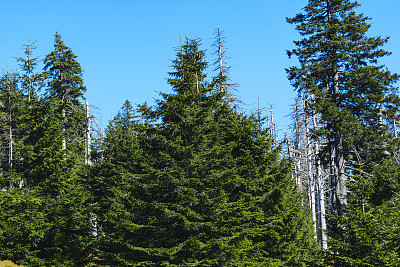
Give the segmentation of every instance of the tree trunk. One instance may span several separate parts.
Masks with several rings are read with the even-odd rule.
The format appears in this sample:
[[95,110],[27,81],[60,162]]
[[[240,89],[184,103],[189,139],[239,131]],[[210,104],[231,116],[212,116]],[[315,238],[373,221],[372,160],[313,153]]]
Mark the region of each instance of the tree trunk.
[[305,145],[307,161],[308,186],[309,196],[309,203],[311,211],[314,231],[314,236],[316,240],[317,238],[316,219],[315,190],[315,184],[313,170],[313,165],[312,154],[313,152],[311,148],[310,136],[309,121],[308,110],[306,97],[305,95],[303,102],[304,117],[305,139]]
[[86,108],[86,124],[87,122],[86,129],[86,133],[85,152],[85,164],[87,165],[91,165],[90,155],[91,153],[91,121],[90,114],[89,105],[88,101],[85,102]]
[[65,138],[66,130],[66,116],[65,105],[63,105],[62,110],[62,150],[66,150],[66,136]]
[[[321,238],[321,246],[323,250],[327,250],[327,234],[326,229],[327,231],[326,219],[325,198],[324,181],[321,166],[320,160],[318,159],[319,147],[319,140],[315,140],[314,147],[314,151],[316,170],[316,183],[317,193],[316,198],[317,206],[318,224],[318,228],[319,234]],[[313,109],[312,113],[313,125],[314,129],[318,129],[317,117]]]
[[[335,155],[334,159],[335,169],[335,202],[336,208],[345,208],[347,205],[347,188],[346,183],[347,179],[345,171],[345,164],[343,142],[343,138],[339,124],[339,114],[334,120],[333,130],[334,132],[334,145]],[[333,92],[335,100],[336,106],[340,108],[339,91],[339,83],[338,72],[337,68],[334,72],[333,81]]]

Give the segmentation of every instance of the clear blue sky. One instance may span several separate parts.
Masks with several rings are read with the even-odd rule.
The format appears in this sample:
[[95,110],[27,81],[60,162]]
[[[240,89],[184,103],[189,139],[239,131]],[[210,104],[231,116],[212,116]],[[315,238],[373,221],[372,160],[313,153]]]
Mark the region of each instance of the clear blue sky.
[[[106,1],[96,0],[42,1],[22,0],[8,1],[4,0],[1,4],[0,24],[2,28],[0,47],[0,67],[5,69],[8,61],[9,69],[16,69],[17,65],[13,57],[23,56],[22,45],[26,44],[29,37],[36,42],[37,49],[35,55],[43,57],[53,50],[54,33],[59,32],[62,36],[64,43],[71,48],[76,55],[84,71],[84,82],[88,89],[86,97],[90,103],[102,109],[103,126],[116,114],[126,99],[136,104],[146,101],[151,105],[158,96],[157,91],[170,92],[170,88],[166,81],[172,60],[175,56],[174,47],[178,46],[180,36],[197,37],[202,39],[203,46],[208,52],[207,60],[213,61],[211,45],[215,27],[220,27],[224,31],[231,58],[228,62],[231,66],[233,81],[239,85],[237,94],[246,104],[242,108],[249,111],[256,109],[258,96],[262,107],[273,105],[281,137],[290,123],[289,114],[296,94],[291,87],[284,69],[297,63],[295,59],[288,60],[285,50],[293,48],[293,41],[300,38],[293,26],[285,22],[285,17],[292,17],[306,5],[307,0],[250,0],[246,1],[222,0],[185,1],[179,0],[110,0]],[[393,72],[400,73],[400,29],[397,17],[400,6],[400,0],[360,0],[362,7],[357,10],[372,18],[372,27],[368,35],[392,36],[385,49],[394,53],[382,61]]]

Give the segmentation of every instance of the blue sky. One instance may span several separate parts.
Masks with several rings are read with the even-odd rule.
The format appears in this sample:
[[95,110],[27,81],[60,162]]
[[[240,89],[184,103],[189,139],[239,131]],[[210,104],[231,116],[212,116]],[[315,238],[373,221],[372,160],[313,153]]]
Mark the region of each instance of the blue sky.
[[[41,1],[15,0],[17,1],[2,1],[0,20],[2,27],[0,46],[0,67],[5,69],[8,61],[9,70],[17,69],[17,64],[13,57],[23,56],[22,46],[27,43],[28,37],[36,41],[37,50],[34,55],[43,57],[52,51],[55,32],[60,33],[65,44],[71,48],[76,55],[84,71],[84,81],[87,88],[86,98],[92,104],[102,109],[101,114],[103,125],[116,114],[126,99],[136,104],[146,101],[151,105],[158,96],[157,91],[170,92],[170,88],[166,81],[172,60],[175,56],[174,47],[179,45],[180,36],[201,38],[210,62],[214,60],[211,46],[215,27],[220,27],[224,32],[231,59],[227,61],[231,67],[233,81],[239,85],[236,95],[247,104],[242,106],[245,111],[256,110],[259,97],[261,107],[268,107],[272,103],[281,137],[290,123],[289,114],[296,95],[288,80],[284,69],[296,64],[296,59],[287,59],[286,50],[293,48],[293,41],[300,38],[293,26],[285,22],[285,17],[292,17],[307,4],[307,0],[250,0],[246,1],[222,0],[185,1],[179,0],[162,1],[148,0],[115,0],[111,1],[93,0]],[[362,5],[358,10],[371,18],[372,27],[369,36],[391,36],[390,42],[383,48],[394,53],[381,61],[393,72],[400,73],[400,27],[396,18],[400,9],[400,0],[359,0]]]

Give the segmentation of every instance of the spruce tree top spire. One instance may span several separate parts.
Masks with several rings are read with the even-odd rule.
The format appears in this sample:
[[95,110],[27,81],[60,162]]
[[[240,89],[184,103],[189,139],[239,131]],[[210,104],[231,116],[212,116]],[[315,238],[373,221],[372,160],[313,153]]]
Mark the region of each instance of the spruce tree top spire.
[[176,59],[172,61],[173,63],[174,72],[170,72],[169,75],[172,77],[168,79],[168,83],[172,85],[174,91],[185,94],[188,93],[200,93],[200,83],[204,80],[205,76],[204,71],[208,63],[204,62],[205,52],[199,49],[200,43],[200,39],[190,39],[186,38],[186,42],[180,46],[177,50],[177,55]]
[[[74,55],[71,49],[64,44],[60,35],[56,32],[54,44],[54,51],[45,57],[44,63],[45,65],[44,69],[47,82],[47,88],[46,92],[49,97],[55,100],[55,102],[59,107],[61,118],[63,136],[62,143],[62,150],[66,150],[68,141],[70,143],[77,138],[72,137],[76,134],[75,130],[82,126],[80,120],[83,119],[81,110],[82,106],[80,102],[80,98],[85,99],[83,95],[86,89],[83,83],[81,66],[76,60],[77,56]],[[75,110],[78,112],[74,114]]]
[[34,97],[37,90],[39,90],[42,84],[42,74],[33,73],[38,63],[39,59],[38,57],[32,57],[33,50],[37,48],[35,45],[36,41],[32,42],[28,37],[28,43],[23,46],[25,51],[24,52],[26,56],[25,58],[21,57],[16,58],[20,65],[21,70],[23,71],[23,75],[21,77],[22,88],[27,92],[28,98],[28,102],[30,102],[32,97]]
[[389,38],[373,37],[367,37],[366,34],[371,25],[366,22],[370,19],[362,14],[356,14],[354,10],[360,4],[347,0],[310,0],[308,4],[304,9],[304,13],[297,14],[294,18],[287,19],[289,23],[297,24],[296,28],[304,38],[294,42],[298,48],[288,51],[288,56],[296,55],[301,63],[302,67],[309,66],[308,70],[313,71],[317,66],[319,71],[327,71],[332,72],[334,68],[339,68],[340,71],[351,71],[358,67],[365,66],[372,63],[377,63],[377,59],[390,53],[379,48],[386,43]]
[[190,39],[186,38],[186,42],[176,49],[176,59],[172,61],[173,65],[174,71],[169,73],[170,77],[167,79],[168,83],[172,86],[173,92],[172,94],[161,93],[164,99],[158,101],[157,116],[162,117],[164,123],[172,123],[187,122],[187,118],[193,116],[193,112],[197,112],[199,108],[205,105],[211,105],[210,101],[207,101],[207,97],[210,97],[211,89],[206,81],[206,76],[204,72],[207,64],[204,60],[205,56],[205,52],[200,49],[200,39]]
[[66,101],[71,103],[77,105],[81,96],[84,100],[83,94],[87,91],[84,85],[83,87],[82,70],[80,65],[76,60],[77,56],[73,53],[71,49],[65,45],[58,33],[56,33],[55,36],[54,47],[54,51],[45,57],[44,63],[45,65],[44,69],[47,75],[48,83],[48,88],[47,92],[50,96],[58,99],[63,103]]

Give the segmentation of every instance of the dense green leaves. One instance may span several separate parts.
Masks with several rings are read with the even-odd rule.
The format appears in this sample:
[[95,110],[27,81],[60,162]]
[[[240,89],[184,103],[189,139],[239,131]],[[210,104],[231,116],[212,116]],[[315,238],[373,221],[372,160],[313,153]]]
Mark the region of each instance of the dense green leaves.
[[62,102],[69,102],[75,105],[79,104],[79,97],[82,97],[86,89],[83,85],[81,65],[76,61],[76,57],[70,48],[65,45],[61,39],[61,36],[57,33],[55,36],[54,51],[45,57],[44,61],[45,67],[44,67],[48,82],[47,84],[48,88],[47,92],[49,96],[57,98]]
[[334,217],[335,222],[346,227],[333,228],[330,233],[331,237],[332,254],[327,256],[327,262],[333,262],[332,266],[398,266],[400,263],[399,254],[400,248],[398,238],[400,228],[399,223],[400,214],[398,210],[398,198],[378,206],[371,206],[365,203],[363,208],[356,205],[350,205],[346,213],[346,217]]
[[45,238],[46,230],[49,226],[44,213],[43,208],[45,204],[40,197],[29,192],[23,193],[19,188],[5,192],[0,192],[0,203],[1,207],[0,214],[0,245],[1,243],[0,255],[1,259],[10,259],[17,261],[21,264],[34,265],[40,266],[45,264],[44,260],[40,258],[40,244],[44,242]]
[[227,102],[226,92],[213,88],[206,82],[204,54],[199,47],[199,40],[188,40],[177,51],[177,56],[168,80],[174,92],[170,94],[162,94],[155,110],[142,105],[136,120],[129,102],[125,103],[122,110],[108,126],[103,162],[97,169],[95,181],[99,191],[100,203],[99,222],[102,233],[100,241],[99,263],[116,265],[215,266],[252,266],[269,264],[297,266],[312,261],[312,244],[309,220],[290,179],[288,165],[279,159],[279,150],[271,149],[271,140],[255,117],[238,114]]
[[329,193],[328,204],[331,208],[329,223],[330,246],[326,264],[334,266],[397,266],[399,261],[397,241],[392,241],[398,230],[397,220],[399,213],[396,207],[399,192],[398,181],[399,168],[396,158],[398,147],[397,133],[393,126],[397,117],[400,101],[395,83],[399,80],[399,75],[393,74],[377,61],[390,53],[381,48],[389,38],[375,37],[368,37],[367,32],[371,25],[363,14],[354,12],[359,5],[356,1],[344,0],[309,0],[303,12],[287,21],[297,25],[296,29],[304,38],[295,42],[297,48],[287,53],[296,56],[300,64],[287,70],[290,79],[298,91],[310,98],[309,114],[317,114],[321,127],[313,129],[315,142],[322,142],[319,157],[329,175]]
[[[61,92],[61,98],[51,93],[44,96],[37,94],[43,85],[44,74],[36,73],[35,68],[38,62],[38,58],[32,58],[32,44],[28,43],[25,50],[26,58],[18,58],[21,68],[21,74],[6,73],[0,79],[1,143],[0,162],[1,166],[0,251],[0,258],[12,260],[17,263],[32,266],[82,266],[88,261],[92,240],[92,233],[90,195],[82,166],[84,137],[83,133],[85,115],[82,110],[78,97],[82,95],[82,83],[80,67],[71,51],[63,45],[57,34],[55,44],[57,51],[66,56],[55,59],[54,52],[47,56],[45,62],[49,81],[47,89],[51,92]],[[56,68],[60,68],[63,79],[60,84],[56,84],[49,73]],[[78,93],[71,93],[72,88],[79,88]],[[68,121],[62,111],[68,110]],[[64,141],[68,141],[67,151],[63,146]],[[69,93],[63,94],[62,90]]]
[[105,138],[99,138],[89,161],[85,149],[90,120],[83,111],[82,101],[86,90],[81,67],[71,49],[64,44],[59,34],[55,35],[54,50],[45,57],[43,73],[35,71],[40,59],[33,57],[34,43],[25,45],[25,58],[18,58],[21,74],[5,73],[0,78],[0,260],[9,260],[29,266],[315,266],[399,266],[399,210],[400,170],[397,156],[398,142],[394,127],[399,103],[395,83],[399,77],[378,64],[378,58],[390,54],[380,48],[389,39],[365,36],[369,26],[367,18],[354,12],[358,4],[348,0],[310,0],[304,11],[288,21],[295,24],[303,39],[295,42],[297,48],[287,53],[299,58],[299,65],[288,69],[289,78],[301,94],[309,96],[307,106],[322,126],[311,131],[317,142],[321,141],[320,154],[312,160],[323,163],[331,187],[329,191],[329,250],[320,251],[315,239],[310,215],[291,175],[291,163],[282,156],[281,147],[265,128],[260,114],[244,114],[237,111],[229,87],[220,32],[218,36],[219,74],[209,80],[206,56],[198,39],[187,39],[178,47],[167,82],[172,88],[172,93],[161,93],[153,108],[145,104],[136,107],[127,100],[105,131]]

